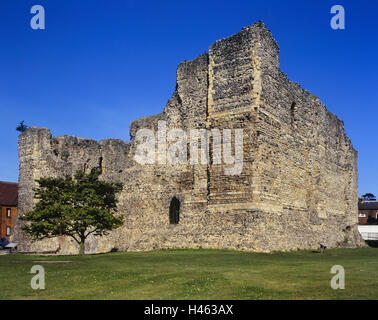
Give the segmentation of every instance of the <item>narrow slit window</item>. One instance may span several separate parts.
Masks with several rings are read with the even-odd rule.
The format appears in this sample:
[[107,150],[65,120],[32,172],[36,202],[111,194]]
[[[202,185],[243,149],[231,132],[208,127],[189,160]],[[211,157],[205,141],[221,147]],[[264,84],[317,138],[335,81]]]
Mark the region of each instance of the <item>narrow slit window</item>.
[[296,119],[296,109],[297,111],[296,103],[294,102],[292,102],[290,110],[291,121],[291,125],[295,125],[294,124],[296,120],[295,117]]

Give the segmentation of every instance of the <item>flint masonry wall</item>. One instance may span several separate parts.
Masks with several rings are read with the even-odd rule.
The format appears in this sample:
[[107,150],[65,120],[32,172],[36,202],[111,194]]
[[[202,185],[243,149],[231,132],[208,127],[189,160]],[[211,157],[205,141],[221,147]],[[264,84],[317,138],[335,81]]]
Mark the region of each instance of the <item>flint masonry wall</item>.
[[[278,46],[263,23],[259,22],[235,35],[218,41],[210,47],[209,52],[191,61],[186,61],[178,66],[176,88],[162,113],[134,121],[130,128],[131,143],[118,140],[97,141],[67,136],[53,138],[48,128],[31,128],[20,135],[19,144],[20,167],[19,188],[19,216],[32,209],[35,179],[45,176],[56,176],[99,167],[103,171],[102,179],[124,183],[124,189],[119,196],[118,212],[125,216],[125,225],[102,238],[91,238],[86,245],[86,253],[105,252],[115,247],[123,251],[148,250],[166,248],[226,248],[269,252],[275,250],[309,249],[318,247],[318,242],[325,241],[330,247],[363,245],[357,229],[357,153],[344,132],[343,122],[324,107],[319,99],[289,80],[279,69]],[[232,129],[232,147],[241,142],[235,138],[235,129],[243,129],[243,168],[236,174],[225,173],[232,165],[214,162],[214,148],[220,142],[210,139],[210,164],[161,164],[140,165],[134,159],[137,146],[136,134],[139,129],[148,128],[156,132],[156,141],[165,137],[165,132],[158,134],[159,121],[165,121],[167,131],[174,128],[191,129]],[[59,250],[60,254],[75,253],[79,250],[73,241],[65,237],[33,242],[21,231],[22,222],[18,221],[13,239],[20,242],[20,251],[37,251]],[[180,222],[176,225],[169,224],[169,206],[173,196],[180,200]],[[190,152],[189,140],[186,147]]]

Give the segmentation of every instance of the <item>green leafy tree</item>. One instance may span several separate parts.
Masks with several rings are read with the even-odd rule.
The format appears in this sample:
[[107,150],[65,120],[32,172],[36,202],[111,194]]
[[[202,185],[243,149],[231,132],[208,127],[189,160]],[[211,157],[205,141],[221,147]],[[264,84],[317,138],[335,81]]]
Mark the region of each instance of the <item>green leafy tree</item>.
[[24,121],[19,122],[21,123],[16,127],[16,130],[22,133],[23,132],[27,130],[28,126],[24,124]]
[[69,176],[54,178],[42,178],[37,180],[38,186],[35,190],[35,198],[39,200],[32,211],[19,218],[27,222],[23,228],[34,240],[40,240],[46,238],[50,238],[61,235],[69,236],[75,240],[80,246],[80,254],[84,254],[84,247],[87,237],[91,234],[100,236],[105,235],[111,230],[120,227],[123,223],[123,217],[113,215],[117,210],[117,201],[116,194],[122,190],[123,186],[121,183],[111,183],[99,180],[100,170],[96,169],[87,174],[81,171],[77,172],[73,178]]
[[370,193],[367,193],[362,196],[364,199],[369,201],[370,200],[374,200],[372,201],[376,200],[376,198],[374,194]]

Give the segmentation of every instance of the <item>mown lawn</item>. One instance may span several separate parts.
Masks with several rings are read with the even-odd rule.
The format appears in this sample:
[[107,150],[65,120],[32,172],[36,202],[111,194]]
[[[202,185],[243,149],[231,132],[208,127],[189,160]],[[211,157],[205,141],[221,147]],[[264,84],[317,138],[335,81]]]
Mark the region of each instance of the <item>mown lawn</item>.
[[[221,250],[169,250],[149,252],[123,253],[115,253],[79,256],[33,256],[13,254],[0,256],[0,299],[378,299],[378,248],[362,248],[358,249],[338,249],[328,250],[323,254],[311,251],[266,254]],[[30,280],[35,275],[30,273],[31,267],[38,264],[45,268],[46,278],[46,290],[33,290],[30,286]],[[345,290],[332,290],[329,282],[333,276],[330,272],[332,265],[342,265],[345,270]],[[67,263],[62,263],[58,261],[72,261]]]

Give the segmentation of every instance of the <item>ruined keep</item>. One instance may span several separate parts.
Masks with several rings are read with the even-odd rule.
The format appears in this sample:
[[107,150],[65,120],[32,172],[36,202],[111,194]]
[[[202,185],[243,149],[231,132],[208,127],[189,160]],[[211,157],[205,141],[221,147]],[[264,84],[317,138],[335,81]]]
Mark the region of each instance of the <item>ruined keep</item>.
[[[68,174],[97,167],[102,168],[102,179],[124,183],[124,189],[119,196],[118,210],[125,218],[124,226],[101,238],[90,237],[86,244],[86,253],[106,252],[114,248],[124,251],[150,250],[168,248],[224,248],[268,252],[275,250],[317,249],[320,242],[326,242],[330,248],[348,243],[349,247],[363,245],[357,229],[357,153],[344,131],[344,124],[322,104],[319,98],[289,80],[279,68],[279,46],[261,21],[230,37],[217,41],[209,48],[209,52],[193,60],[181,63],[178,68],[176,88],[162,113],[133,121],[130,129],[131,143],[113,139],[98,141],[70,136],[52,137],[49,129],[32,127],[19,136],[19,216],[32,209],[35,178]],[[211,162],[207,164],[139,164],[134,160],[137,147],[136,134],[139,129],[148,128],[157,131],[159,122],[165,120],[167,128],[198,129],[243,129],[243,167],[241,173],[232,175],[224,173],[228,164]],[[57,251],[61,254],[78,253],[78,245],[70,238],[62,237],[33,242],[21,231],[22,222],[18,220],[12,240],[20,242],[19,251]],[[209,149],[211,153],[215,144],[214,140]]]

